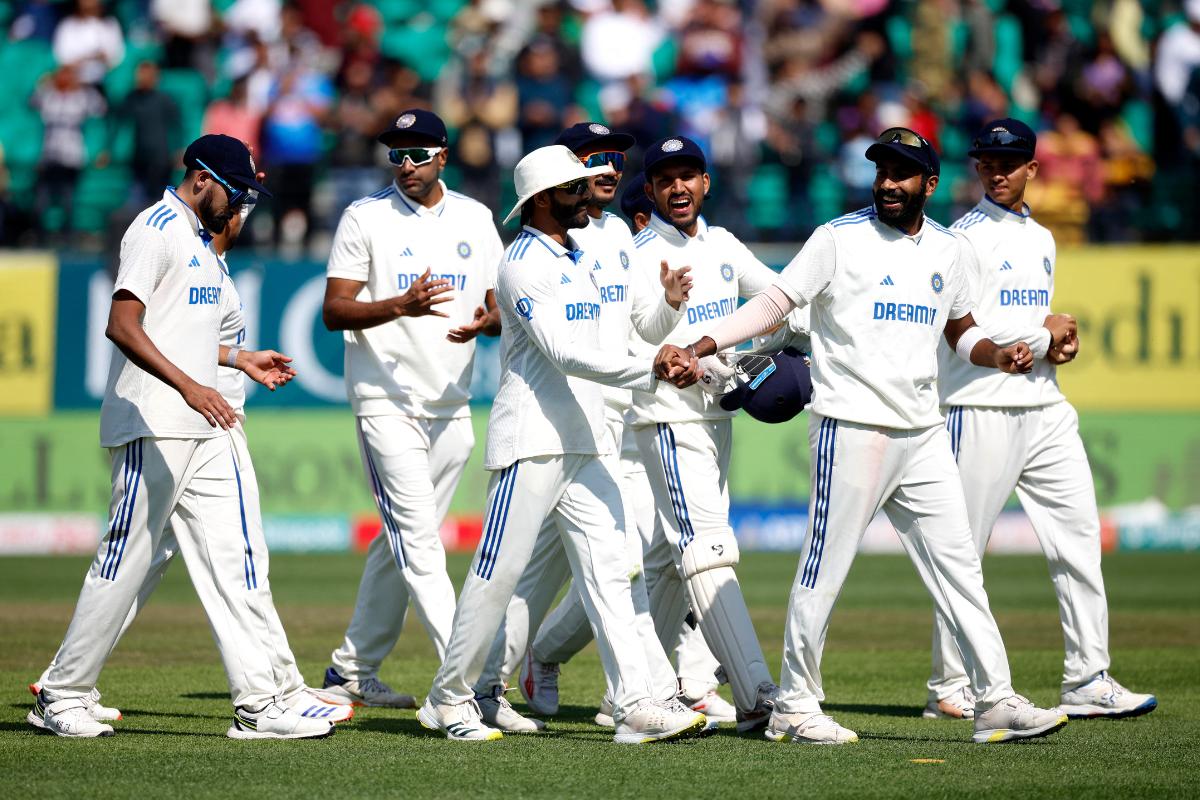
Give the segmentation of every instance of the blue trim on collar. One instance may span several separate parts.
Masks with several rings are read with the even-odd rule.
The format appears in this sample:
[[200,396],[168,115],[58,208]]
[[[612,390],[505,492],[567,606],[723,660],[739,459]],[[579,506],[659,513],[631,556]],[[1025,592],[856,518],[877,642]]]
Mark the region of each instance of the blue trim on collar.
[[177,193],[175,187],[169,185],[164,189],[176,200],[191,219],[193,223],[193,228],[205,244],[207,246],[211,240],[213,235],[206,230],[198,216],[191,208]]
[[[651,218],[647,227],[653,227],[661,235],[667,235],[673,232],[685,243],[696,237],[691,237],[674,225],[663,218],[658,213],[657,208],[651,211]],[[697,237],[708,231],[708,224],[701,213],[697,220]]]
[[556,241],[549,239],[539,230],[530,226],[524,226],[522,230],[529,233],[532,237],[551,252],[556,257],[570,256],[571,251],[560,245]]
[[1028,205],[1023,202],[1023,213],[1016,212],[1009,208],[998,203],[985,193],[983,197],[983,200],[1000,210],[1008,214],[1016,217],[1020,219],[1025,219],[1031,217],[1031,212]]
[[[414,207],[408,200],[405,194],[399,188],[394,180],[391,185],[397,196],[413,216],[421,216],[420,210],[423,206]],[[443,191],[443,198],[439,204],[435,215],[440,217],[444,211],[451,191],[439,180]]]

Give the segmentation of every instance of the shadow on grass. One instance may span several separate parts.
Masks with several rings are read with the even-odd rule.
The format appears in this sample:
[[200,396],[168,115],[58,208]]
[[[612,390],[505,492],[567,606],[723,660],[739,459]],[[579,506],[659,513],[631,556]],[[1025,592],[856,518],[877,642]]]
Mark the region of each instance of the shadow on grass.
[[205,700],[229,700],[230,694],[227,692],[197,692],[187,693],[179,695],[182,699]]
[[210,719],[214,719],[225,720],[231,717],[232,712],[220,714],[205,714],[174,711],[157,711],[132,708],[134,709],[126,708],[121,711],[126,718],[142,716],[148,717],[177,718]]
[[922,708],[913,705],[901,704],[866,704],[844,703],[822,703],[822,711],[829,713],[854,713],[903,718],[921,718]]

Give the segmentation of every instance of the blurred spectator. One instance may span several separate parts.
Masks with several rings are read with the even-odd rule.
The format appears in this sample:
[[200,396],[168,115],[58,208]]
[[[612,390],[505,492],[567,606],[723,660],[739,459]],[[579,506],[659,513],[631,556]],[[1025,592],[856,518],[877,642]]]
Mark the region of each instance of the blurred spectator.
[[253,36],[260,42],[273,42],[279,40],[281,29],[281,0],[237,0],[227,8],[223,15],[223,23],[230,31],[245,37]]
[[1149,197],[1149,183],[1155,172],[1153,161],[1139,147],[1123,123],[1116,120],[1109,120],[1102,124],[1100,130],[1100,144],[1103,163],[1103,198],[1093,209],[1089,226],[1089,240],[1099,242],[1139,241],[1142,237],[1139,229],[1143,228],[1140,212]]
[[332,100],[332,87],[326,77],[303,66],[298,66],[287,71],[279,81],[267,110],[263,127],[263,151],[274,186],[278,186],[271,206],[275,215],[274,243],[278,245],[282,241],[307,243],[312,233],[312,194],[318,164],[322,156],[323,125]]
[[1178,108],[1183,99],[1189,82],[1200,64],[1200,0],[1187,0],[1184,4],[1187,18],[1169,28],[1162,36],[1158,44],[1155,65],[1156,85],[1163,96],[1172,107]]
[[54,56],[58,64],[76,66],[79,82],[98,86],[110,69],[120,63],[124,56],[125,45],[120,25],[115,18],[103,16],[103,6],[101,0],[76,0],[75,12],[61,21],[55,31],[53,45]]
[[519,101],[518,125],[522,139],[522,147],[525,152],[551,144],[564,126],[564,117],[572,101],[571,85],[561,73],[556,49],[553,42],[538,38],[531,42],[520,55],[518,59],[516,84]]
[[192,69],[202,72],[211,80],[213,73],[212,54],[209,34],[213,25],[211,0],[151,0],[151,14],[162,30],[164,41],[164,66],[173,69]]
[[53,39],[55,29],[58,23],[58,3],[53,0],[16,0],[15,11],[8,35],[13,41],[34,40],[50,43]]
[[65,63],[37,88],[31,100],[32,106],[40,113],[44,129],[35,205],[38,225],[42,241],[46,240],[45,217],[53,205],[62,210],[64,221],[61,230],[65,236],[72,231],[74,195],[80,174],[87,161],[87,152],[82,128],[88,118],[102,115],[106,108],[105,101],[96,89],[79,81],[75,67]]
[[1081,116],[1080,123],[1089,131],[1099,131],[1105,121],[1119,114],[1132,91],[1132,77],[1129,69],[1117,56],[1111,37],[1106,33],[1099,33],[1095,50],[1082,69],[1076,87],[1077,103]]
[[534,37],[542,38],[552,42],[557,52],[562,74],[574,85],[583,78],[584,74],[579,47],[574,43],[568,42],[564,35],[565,9],[563,0],[551,0],[537,8]]
[[580,44],[582,62],[589,73],[600,82],[619,81],[635,76],[653,74],[652,56],[666,34],[651,15],[642,0],[613,0],[611,7],[587,18],[583,25]]
[[379,46],[379,37],[383,28],[383,20],[377,9],[364,3],[358,3],[352,7],[345,20],[345,26],[342,32],[342,56],[337,79],[337,83],[340,89],[345,83],[347,73],[365,64],[371,81],[375,81],[382,61]]
[[[172,174],[182,155],[183,134],[180,127],[180,111],[174,100],[158,88],[159,78],[159,67],[151,61],[141,61],[136,68],[134,88],[115,109],[115,114],[109,116],[109,142],[113,142],[124,126],[131,125],[133,129],[133,149],[130,164],[132,175],[138,194],[132,198],[133,204],[140,206],[161,195],[165,187],[171,183]],[[98,160],[102,166],[109,162],[109,152],[104,152]]]
[[235,80],[231,86],[228,97],[216,100],[207,109],[202,124],[203,133],[222,133],[238,139],[246,143],[252,152],[259,152],[260,137],[263,114],[249,103],[247,88],[248,82],[246,77]]
[[334,212],[339,215],[345,207],[355,200],[378,190],[386,177],[379,158],[382,147],[374,139],[395,118],[390,113],[390,105],[384,106],[386,90],[380,90],[372,83],[373,67],[369,62],[360,60],[354,62],[343,74],[343,86],[331,118],[335,142],[330,161],[335,200]]
[[866,151],[881,131],[860,126],[865,125],[865,118],[859,121],[859,126],[848,131],[838,152],[838,174],[844,186],[845,194],[844,207],[856,209],[871,205],[873,201],[872,188],[875,176],[875,165],[865,158]]
[[1078,243],[1084,241],[1091,208],[1099,204],[1104,196],[1104,173],[1097,138],[1082,129],[1074,117],[1065,113],[1058,116],[1053,129],[1039,135],[1037,156],[1041,166],[1036,182],[1032,185],[1030,204],[1038,210],[1039,221],[1051,229],[1060,244]]
[[675,75],[691,77],[719,76],[727,80],[737,80],[741,74],[744,43],[743,38],[743,22],[740,11],[732,0],[698,0],[691,10],[688,18],[678,35],[678,51]]

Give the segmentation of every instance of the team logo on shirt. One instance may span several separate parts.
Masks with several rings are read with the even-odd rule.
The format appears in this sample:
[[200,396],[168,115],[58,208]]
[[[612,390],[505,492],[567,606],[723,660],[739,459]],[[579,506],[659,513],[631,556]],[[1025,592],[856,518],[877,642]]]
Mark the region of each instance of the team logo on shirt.
[[528,320],[532,320],[532,315],[533,303],[529,297],[522,297],[515,303],[515,310],[518,315],[527,319]]
[[1043,264],[1045,271],[1048,275],[1052,273],[1052,265],[1050,259],[1047,257],[1043,257]]
[[931,277],[931,287],[936,294],[940,294],[944,288],[944,279],[940,272],[935,272]]
[[623,269],[630,269],[630,259],[626,251],[622,250],[619,253],[620,262]]
[[191,260],[188,265],[190,267],[200,267],[201,263],[196,255],[193,255]]
[[720,272],[723,279],[727,282],[732,282],[734,278],[734,270],[731,264],[727,263],[721,265]]
[[406,247],[405,250],[400,253],[400,257],[410,257],[414,255],[410,247]]
[[470,245],[465,241],[460,241],[457,246],[457,252],[460,257],[464,259],[469,258],[472,252]]

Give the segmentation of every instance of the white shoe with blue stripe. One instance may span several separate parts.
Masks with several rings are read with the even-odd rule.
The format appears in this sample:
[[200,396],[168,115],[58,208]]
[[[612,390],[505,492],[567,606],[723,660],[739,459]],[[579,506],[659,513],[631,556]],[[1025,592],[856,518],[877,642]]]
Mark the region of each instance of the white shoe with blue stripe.
[[242,740],[261,739],[296,739],[325,738],[334,734],[334,725],[326,719],[314,719],[300,716],[297,712],[277,702],[272,702],[260,710],[252,711],[244,707],[235,708],[233,722],[227,732],[229,738]]
[[332,666],[325,671],[323,686],[320,690],[311,689],[315,696],[328,703],[359,706],[398,708],[403,709],[416,708],[415,698],[411,695],[396,692],[388,685],[374,676],[357,679],[350,679],[343,676]]
[[428,698],[418,712],[417,717],[420,724],[427,729],[442,731],[450,741],[474,742],[500,740],[503,736],[501,731],[490,727],[484,722],[479,705],[473,700],[457,704],[435,704]]
[[1131,692],[1116,681],[1107,672],[1103,672],[1090,682],[1062,694],[1059,708],[1072,718],[1122,718],[1139,716],[1152,712],[1157,706],[1157,700],[1154,695]]
[[304,689],[282,700],[283,704],[303,717],[311,719],[323,719],[333,723],[344,722],[354,717],[354,705],[330,703],[320,698],[313,689],[306,687]]

